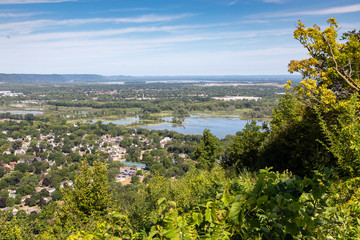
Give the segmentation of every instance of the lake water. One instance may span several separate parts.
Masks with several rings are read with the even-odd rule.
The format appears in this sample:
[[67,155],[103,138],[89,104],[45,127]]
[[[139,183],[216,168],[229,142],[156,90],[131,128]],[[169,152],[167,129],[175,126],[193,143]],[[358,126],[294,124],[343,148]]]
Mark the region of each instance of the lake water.
[[8,112],[12,114],[19,114],[19,115],[31,113],[31,114],[38,115],[43,114],[43,112],[41,111],[25,110],[14,110],[2,111],[1,109],[0,113],[4,113]]
[[[227,135],[235,135],[237,132],[242,130],[249,121],[250,120],[243,120],[237,117],[225,116],[200,115],[199,115],[190,115],[190,117],[186,118],[181,126],[166,122],[155,125],[145,125],[142,127],[152,130],[165,130],[163,129],[173,130],[183,134],[193,134],[202,135],[204,130],[205,129],[209,129],[211,133],[219,138],[223,138]],[[263,121],[259,121],[258,124],[261,125]]]
[[[141,128],[145,128],[151,130],[171,130],[176,131],[183,134],[187,134],[202,135],[204,130],[209,128],[210,132],[219,138],[223,138],[227,135],[235,135],[237,132],[242,130],[249,121],[250,120],[244,120],[237,117],[231,116],[205,115],[191,115],[184,119],[182,126],[177,125],[167,122],[160,123],[155,125],[150,124],[148,125],[142,125]],[[139,120],[138,118],[126,118],[113,121],[103,122],[105,124],[110,122],[119,125],[127,125]],[[167,117],[162,119],[166,121],[171,121],[173,117]],[[257,125],[262,125],[262,121],[257,121]]]

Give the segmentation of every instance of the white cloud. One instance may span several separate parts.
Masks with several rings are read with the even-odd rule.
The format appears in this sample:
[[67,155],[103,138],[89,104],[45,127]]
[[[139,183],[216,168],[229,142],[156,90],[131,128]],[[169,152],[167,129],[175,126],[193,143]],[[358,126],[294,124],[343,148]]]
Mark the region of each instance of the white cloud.
[[28,17],[33,16],[38,14],[36,13],[8,13],[0,12],[0,17],[2,17],[7,18],[7,17],[11,18],[24,17]]
[[118,18],[98,18],[76,19],[56,20],[42,19],[30,21],[15,22],[0,24],[0,30],[12,35],[17,34],[27,34],[36,31],[47,29],[52,29],[58,26],[74,26],[86,24],[107,23],[141,23],[164,22],[174,20],[187,17],[193,16],[193,14],[187,13],[182,14],[170,15],[153,15],[155,14],[147,15],[143,15],[138,17]]
[[230,2],[229,1],[228,6],[232,6],[236,4],[238,1],[239,0],[235,0]]
[[354,22],[350,23],[342,23],[341,25],[341,29],[346,31],[356,29],[360,29],[360,22]]
[[281,0],[263,0],[263,2],[268,3],[282,3],[285,1]]
[[295,12],[291,14],[293,15],[318,15],[335,14],[350,13],[355,12],[359,12],[360,10],[360,4],[353,4],[355,5],[343,6],[330,8],[318,10],[310,11]]
[[[212,28],[212,25],[170,25],[166,26],[155,26],[131,27],[114,29],[110,29],[87,31],[75,31],[59,32],[43,33],[29,34],[24,30],[22,33],[19,28],[17,34],[12,34],[9,32],[1,31],[12,38],[12,41],[16,41],[18,45],[26,44],[28,42],[40,42],[42,44],[48,41],[55,42],[60,46],[65,43],[62,41],[72,41],[76,40],[80,41],[98,40],[105,41],[110,38],[111,41],[124,42],[128,38],[130,43],[142,43],[170,44],[186,42],[207,41],[225,39],[232,40],[234,39],[239,40],[253,38],[261,38],[265,37],[291,35],[292,29],[274,29],[242,31],[216,31]],[[160,33],[158,36],[152,35],[147,35],[150,33]],[[137,34],[129,37],[127,34]],[[2,30],[2,26],[0,24],[0,30]],[[161,34],[162,33],[168,33],[165,35]],[[26,25],[21,25],[18,27],[25,26]],[[108,44],[106,43],[98,43],[101,44]]]
[[77,39],[81,38],[84,39],[88,39],[102,37],[108,37],[121,35],[131,33],[137,33],[146,34],[152,32],[173,32],[184,29],[187,29],[192,26],[182,25],[177,26],[172,26],[150,27],[131,27],[127,28],[113,29],[94,31],[88,31],[66,32],[45,33],[39,34],[35,34],[19,36],[15,39],[30,41],[47,41],[51,40],[72,39]]
[[21,72],[36,73],[98,73],[107,75],[116,74],[143,75],[185,75],[204,74],[208,75],[241,74],[285,74],[287,71],[287,65],[291,59],[306,56],[301,48],[282,47],[268,48],[261,48],[256,50],[234,51],[224,51],[215,49],[211,52],[194,51],[176,52],[168,51],[163,45],[150,53],[147,44],[141,45],[121,44],[114,41],[112,45],[92,45],[91,42],[71,49],[53,48],[49,50],[47,44],[40,49],[36,49],[31,45],[23,46],[19,49],[3,49],[0,45],[0,50],[10,56],[5,59],[0,59],[0,63],[7,72],[18,72],[20,68]]
[[[261,47],[251,50],[246,43],[255,39],[269,39],[268,36],[281,35],[289,35],[290,29],[254,31],[215,32],[211,31],[200,33],[201,26],[181,25],[177,26],[140,27],[95,31],[46,33],[38,34],[31,34],[13,37],[0,37],[0,52],[7,58],[0,59],[0,65],[8,72],[14,72],[20,68],[22,72],[53,73],[85,73],[92,72],[104,74],[129,74],[133,75],[144,74],[160,75],[165,74],[205,74],[208,67],[210,74],[240,74],[240,71],[248,71],[251,67],[247,61],[251,58],[251,62],[255,65],[257,55],[263,60],[265,55],[273,65],[276,58],[290,54],[294,57],[293,50],[289,48],[277,48],[265,49]],[[199,50],[205,43],[220,47],[207,50]],[[146,35],[154,31],[172,32],[172,34]],[[244,65],[249,67],[237,69],[234,65],[241,64],[246,58]],[[230,46],[226,43],[236,40],[236,44]],[[286,66],[289,61],[287,57],[282,63]],[[125,66],[127,68],[119,70],[119,66]],[[128,36],[126,33],[139,33]],[[234,51],[224,49],[234,48]],[[219,40],[222,45],[217,45]],[[185,28],[188,31],[180,31]],[[194,29],[189,30],[190,26]]]
[[41,3],[58,3],[65,2],[78,1],[76,0],[0,0],[0,5],[9,4],[24,4]]
[[139,7],[137,8],[129,8],[113,9],[108,10],[105,12],[125,12],[142,11],[163,11],[166,9],[154,8],[147,8]]
[[316,10],[303,11],[291,12],[278,12],[259,14],[255,14],[250,17],[253,17],[272,18],[283,17],[304,16],[323,15],[338,14],[351,13],[356,12],[360,12],[360,4],[353,4],[355,5],[341,6],[335,7]]
[[[223,25],[233,26],[235,22],[210,24],[196,24],[170,25],[169,21],[192,16],[194,15],[189,13],[174,15],[144,15],[136,17],[122,18],[101,18],[67,19],[62,20],[44,19],[0,24],[0,51],[4,57],[0,61],[0,66],[8,72],[59,73],[85,73],[146,75],[177,74],[240,74],[259,73],[257,61],[263,61],[264,65],[263,73],[272,73],[279,65],[284,66],[285,72],[288,61],[288,55],[295,52],[290,48],[278,48],[254,47],[254,40],[268,43],[275,36],[290,36],[293,29],[284,28],[280,29],[252,30],[247,31],[241,27],[231,30]],[[85,29],[79,30],[77,26],[89,24],[86,28],[98,23],[105,24],[106,28],[94,30]],[[107,23],[137,23],[132,25],[122,24],[116,25]],[[245,21],[240,24],[247,26],[250,21]],[[246,44],[251,41],[251,46]]]

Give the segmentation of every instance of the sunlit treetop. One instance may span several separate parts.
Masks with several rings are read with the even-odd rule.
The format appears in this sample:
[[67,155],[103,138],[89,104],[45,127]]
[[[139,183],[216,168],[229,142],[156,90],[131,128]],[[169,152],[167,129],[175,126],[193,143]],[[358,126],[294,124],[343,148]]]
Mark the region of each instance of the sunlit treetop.
[[317,106],[326,111],[344,106],[352,94],[358,94],[360,87],[360,41],[359,32],[353,31],[345,33],[339,41],[338,38],[338,25],[334,17],[327,20],[329,27],[322,31],[320,27],[316,25],[308,28],[299,20],[297,28],[294,32],[294,38],[298,40],[308,51],[310,58],[301,60],[292,60],[289,65],[289,73],[299,72],[302,76],[302,80],[300,84],[292,89],[303,102],[310,106]]

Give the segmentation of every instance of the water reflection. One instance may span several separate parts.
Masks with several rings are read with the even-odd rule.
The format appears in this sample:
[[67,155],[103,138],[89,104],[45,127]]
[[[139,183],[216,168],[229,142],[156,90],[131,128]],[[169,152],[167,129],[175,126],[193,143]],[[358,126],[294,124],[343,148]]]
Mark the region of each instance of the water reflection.
[[[141,127],[151,130],[171,130],[176,131],[183,134],[189,134],[202,135],[204,129],[210,129],[211,133],[220,138],[223,138],[227,135],[235,135],[237,131],[241,131],[250,120],[244,120],[237,117],[225,115],[220,116],[208,115],[191,115],[188,117],[186,117],[181,125],[178,125],[171,123],[173,117],[165,117],[161,119],[167,122],[163,122],[156,124],[149,124],[141,125]],[[102,123],[106,124],[111,123],[119,125],[128,125],[140,120],[137,116],[136,118],[128,118],[111,121],[105,121]],[[257,125],[262,125],[262,121],[257,121]],[[92,121],[96,123],[96,120]]]
[[[210,129],[211,133],[220,138],[223,138],[227,135],[235,135],[237,131],[241,131],[250,120],[244,120],[236,117],[226,116],[199,115],[190,115],[190,117],[185,118],[182,125],[175,125],[171,123],[167,122],[162,123],[155,125],[145,125],[142,127],[152,130],[164,130],[164,129],[177,131],[177,132],[185,134],[195,134],[202,135],[204,129]],[[257,124],[261,125],[263,121],[258,121]]]
[[39,115],[44,113],[41,111],[24,110],[10,110],[6,111],[0,110],[0,113],[6,113],[8,112],[12,114],[16,114],[20,115],[27,114],[32,113],[30,114]]

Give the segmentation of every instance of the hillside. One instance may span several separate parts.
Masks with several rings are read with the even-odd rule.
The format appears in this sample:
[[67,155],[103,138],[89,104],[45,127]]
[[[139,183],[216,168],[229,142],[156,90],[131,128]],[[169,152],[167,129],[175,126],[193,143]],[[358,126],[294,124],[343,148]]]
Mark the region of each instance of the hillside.
[[252,83],[276,83],[285,84],[289,79],[297,83],[300,79],[300,75],[242,75],[220,76],[123,76],[119,75],[113,76],[105,76],[93,74],[10,74],[0,73],[0,83],[15,84],[30,84],[39,83],[60,84],[83,83],[101,83],[108,82],[108,83],[120,81],[127,83],[135,83],[139,82],[143,83],[148,82],[189,82],[229,82]]

